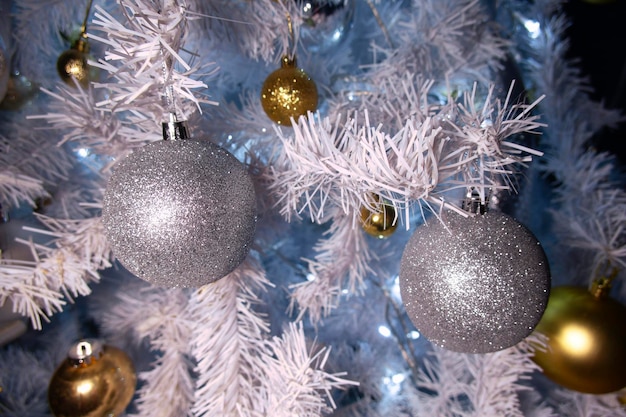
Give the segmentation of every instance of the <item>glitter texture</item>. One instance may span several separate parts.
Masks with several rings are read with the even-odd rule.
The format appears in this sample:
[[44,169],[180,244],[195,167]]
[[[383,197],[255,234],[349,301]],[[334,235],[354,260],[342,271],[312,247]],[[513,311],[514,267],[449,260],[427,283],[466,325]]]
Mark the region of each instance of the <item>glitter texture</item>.
[[264,82],[261,92],[261,103],[264,110],[270,119],[279,124],[291,126],[291,122],[290,118],[298,119],[299,116],[305,116],[308,111],[314,112],[317,108],[318,100],[318,95],[315,83],[310,78],[303,70],[296,67],[295,59],[290,60],[289,58],[283,57],[281,68],[271,73]]
[[419,331],[432,342],[449,350],[468,353],[482,353],[498,351],[516,344],[529,335],[538,323],[546,307],[550,288],[550,274],[546,256],[539,242],[527,228],[512,218],[500,212],[491,211],[484,215],[466,218],[450,213],[444,224],[436,220],[416,230],[405,247],[400,269],[400,291],[408,316]]
[[102,219],[107,237],[118,260],[133,274],[155,285],[170,287],[198,287],[222,278],[236,268],[246,257],[254,237],[256,222],[256,199],[252,181],[245,167],[231,154],[210,142],[194,140],[157,141],[137,150],[117,164],[107,186],[103,202]]

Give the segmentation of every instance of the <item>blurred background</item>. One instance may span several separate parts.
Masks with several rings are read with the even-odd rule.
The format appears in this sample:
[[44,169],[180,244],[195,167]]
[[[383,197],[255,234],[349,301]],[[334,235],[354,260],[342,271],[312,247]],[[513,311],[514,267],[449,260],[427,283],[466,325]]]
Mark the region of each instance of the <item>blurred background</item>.
[[[610,108],[621,109],[626,113],[626,1],[620,0],[571,0],[564,3],[564,9],[571,19],[571,25],[568,32],[571,44],[570,57],[574,59],[579,59],[582,72],[588,75],[590,83],[594,90],[591,95],[594,99],[602,101]],[[606,129],[596,136],[593,145],[599,149],[615,153],[623,166],[626,162],[626,122],[622,122],[617,130]]]

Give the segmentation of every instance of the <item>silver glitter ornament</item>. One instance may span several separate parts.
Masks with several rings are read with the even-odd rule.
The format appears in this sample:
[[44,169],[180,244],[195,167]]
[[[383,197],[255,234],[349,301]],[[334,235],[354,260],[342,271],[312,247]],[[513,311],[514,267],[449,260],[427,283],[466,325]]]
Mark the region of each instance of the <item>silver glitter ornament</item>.
[[454,214],[448,215],[444,223],[434,220],[415,231],[405,248],[400,266],[400,291],[408,316],[419,331],[430,341],[449,350],[467,353],[484,353],[497,351],[515,345],[529,335],[538,323],[547,305],[551,280],[547,258],[539,242],[528,229],[511,217],[500,212],[490,211],[485,214],[467,218]]
[[229,152],[207,141],[186,139],[153,142],[133,152],[117,164],[108,182],[103,201],[102,218],[106,234],[116,258],[133,274],[155,285],[169,287],[197,287],[216,281],[234,270],[246,257],[254,236],[256,224],[256,198],[252,181],[245,167]]

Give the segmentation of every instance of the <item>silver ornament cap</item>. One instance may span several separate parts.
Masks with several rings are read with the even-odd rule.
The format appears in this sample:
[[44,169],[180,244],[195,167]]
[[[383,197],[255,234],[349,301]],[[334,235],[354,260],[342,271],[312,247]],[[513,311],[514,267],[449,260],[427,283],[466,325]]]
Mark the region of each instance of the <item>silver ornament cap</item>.
[[403,253],[400,270],[400,292],[408,315],[415,326],[428,340],[448,350],[467,353],[484,353],[497,351],[515,345],[529,335],[538,323],[547,305],[551,280],[547,258],[539,242],[527,228],[508,215],[495,211],[489,211],[485,214],[466,218],[450,212],[443,223],[436,219],[417,229],[408,242]]
[[68,351],[67,357],[74,365],[86,364],[90,364],[94,358],[98,359],[103,353],[103,345],[99,340],[93,339],[83,339],[72,345]]
[[216,281],[234,270],[246,257],[253,241],[256,225],[256,198],[253,183],[244,165],[224,149],[207,141],[185,139],[154,142],[134,151],[116,165],[107,185],[103,201],[102,220],[115,257],[133,274],[157,286],[172,287],[198,287]]

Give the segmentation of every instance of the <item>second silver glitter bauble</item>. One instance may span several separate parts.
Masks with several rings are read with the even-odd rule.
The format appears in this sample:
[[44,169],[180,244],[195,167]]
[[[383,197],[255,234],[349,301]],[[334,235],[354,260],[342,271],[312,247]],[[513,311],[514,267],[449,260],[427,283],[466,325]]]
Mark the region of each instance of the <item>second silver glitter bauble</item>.
[[102,220],[115,257],[133,274],[155,285],[170,287],[197,287],[216,281],[234,270],[246,257],[253,240],[256,226],[256,199],[252,181],[245,167],[231,153],[209,142],[188,139],[184,140],[153,142],[133,152],[117,164],[108,182],[103,201]]
[[400,270],[400,291],[408,316],[419,331],[430,341],[449,350],[467,353],[484,353],[497,351],[515,345],[529,335],[538,323],[547,305],[551,280],[546,256],[539,242],[528,229],[511,217],[499,212],[492,211],[485,214],[467,218],[454,214],[449,214],[443,224],[437,219],[417,229],[408,242],[403,254]]

